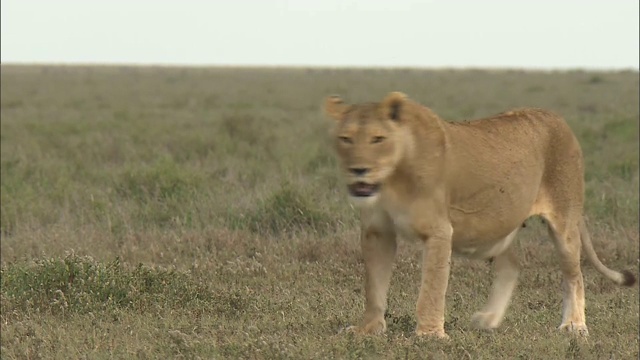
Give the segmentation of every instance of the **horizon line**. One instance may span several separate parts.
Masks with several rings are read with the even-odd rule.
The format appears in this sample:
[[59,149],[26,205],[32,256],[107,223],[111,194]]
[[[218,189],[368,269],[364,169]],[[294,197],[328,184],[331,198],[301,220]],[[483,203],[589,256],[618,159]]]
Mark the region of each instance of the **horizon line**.
[[497,66],[480,66],[476,65],[460,66],[434,66],[412,65],[332,65],[310,64],[255,64],[199,63],[125,62],[97,62],[63,61],[0,61],[0,66],[47,66],[70,67],[74,66],[87,67],[148,67],[171,68],[230,68],[253,69],[327,69],[342,70],[353,69],[376,70],[441,70],[445,71],[458,70],[512,71],[547,71],[552,72],[573,71],[621,72],[640,72],[640,67],[603,67],[569,66],[548,67],[544,66]]

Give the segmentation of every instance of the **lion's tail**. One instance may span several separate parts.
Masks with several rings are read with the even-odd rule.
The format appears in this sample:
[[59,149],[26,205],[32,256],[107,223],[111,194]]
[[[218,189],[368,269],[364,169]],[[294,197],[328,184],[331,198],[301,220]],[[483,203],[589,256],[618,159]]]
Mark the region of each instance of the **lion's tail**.
[[636,282],[636,278],[633,273],[627,270],[620,272],[610,269],[603,264],[598,257],[593,247],[590,236],[585,224],[584,219],[582,219],[579,224],[579,228],[582,244],[588,259],[598,271],[606,277],[619,285],[628,286],[633,286]]

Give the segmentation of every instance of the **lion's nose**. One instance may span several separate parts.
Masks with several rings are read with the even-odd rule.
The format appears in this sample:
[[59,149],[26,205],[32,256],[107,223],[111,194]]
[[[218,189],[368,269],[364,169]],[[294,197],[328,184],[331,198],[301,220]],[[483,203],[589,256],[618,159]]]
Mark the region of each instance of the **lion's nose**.
[[350,168],[349,169],[352,174],[353,174],[357,176],[361,176],[367,173],[369,170],[368,168],[354,167]]

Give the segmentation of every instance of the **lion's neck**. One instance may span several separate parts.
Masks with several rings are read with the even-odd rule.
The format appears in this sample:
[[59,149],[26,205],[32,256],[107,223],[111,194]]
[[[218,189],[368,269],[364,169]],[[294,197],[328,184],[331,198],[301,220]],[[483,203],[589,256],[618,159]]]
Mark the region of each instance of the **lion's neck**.
[[386,187],[393,189],[393,192],[402,197],[412,197],[421,192],[428,191],[430,186],[436,187],[443,182],[448,173],[447,163],[448,136],[442,120],[430,111],[426,116],[418,118],[408,128],[403,137],[403,150],[393,174],[388,178]]

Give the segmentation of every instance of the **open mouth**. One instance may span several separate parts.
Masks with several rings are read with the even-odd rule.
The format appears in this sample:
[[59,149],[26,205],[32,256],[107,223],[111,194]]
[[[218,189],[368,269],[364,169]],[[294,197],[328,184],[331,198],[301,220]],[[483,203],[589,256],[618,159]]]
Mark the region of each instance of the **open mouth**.
[[348,186],[349,193],[353,196],[360,197],[368,197],[374,195],[379,189],[379,184],[369,184],[362,182],[357,182],[349,185]]

